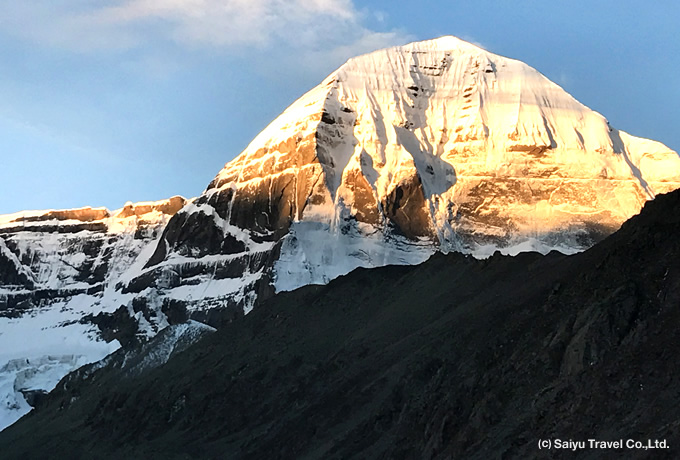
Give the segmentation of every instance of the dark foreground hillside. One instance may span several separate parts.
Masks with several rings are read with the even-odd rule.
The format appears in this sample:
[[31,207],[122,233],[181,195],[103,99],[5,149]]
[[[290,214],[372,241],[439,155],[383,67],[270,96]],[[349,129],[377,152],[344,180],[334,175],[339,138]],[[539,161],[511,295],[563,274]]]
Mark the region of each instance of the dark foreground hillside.
[[[0,434],[1,458],[189,458],[308,459],[383,458],[395,459],[498,458],[678,458],[680,454],[680,260],[680,192],[659,197],[615,234],[588,252],[574,256],[525,254],[513,258],[496,256],[482,262],[460,255],[436,256],[421,266],[358,270],[323,287],[308,287],[272,298],[268,303],[203,340],[162,367],[133,378],[111,369],[101,369],[84,381],[65,380],[37,410]],[[563,440],[666,440],[670,449],[561,452],[538,451],[538,440],[557,438]]]

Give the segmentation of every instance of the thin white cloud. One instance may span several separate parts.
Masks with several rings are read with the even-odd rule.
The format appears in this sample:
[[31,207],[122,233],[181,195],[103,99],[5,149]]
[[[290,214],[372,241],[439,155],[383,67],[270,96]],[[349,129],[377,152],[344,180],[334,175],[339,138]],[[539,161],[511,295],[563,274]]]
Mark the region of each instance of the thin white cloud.
[[59,0],[47,2],[43,0],[0,0],[0,29],[25,39],[45,45],[76,51],[105,51],[140,47],[162,40],[170,40],[182,46],[211,46],[225,48],[232,46],[247,46],[264,47],[279,43],[302,48],[316,48],[318,41],[324,40],[333,42],[358,40],[365,41],[375,33],[362,26],[363,16],[350,0],[119,0],[105,2],[88,0]]
[[483,44],[477,40],[475,38],[468,35],[462,35],[464,36],[460,37],[461,39],[470,43],[476,46],[485,50],[488,48]]
[[569,84],[571,80],[571,79],[568,73],[564,71],[561,71],[558,77],[558,80],[560,85],[565,86]]
[[350,58],[373,51],[391,46],[403,44],[412,39],[410,36],[400,31],[382,32],[375,32],[364,29],[354,40],[343,44],[337,44],[330,52],[320,51],[312,55],[313,58],[320,58],[324,56],[330,61],[340,63],[345,61]]
[[387,14],[383,11],[377,10],[378,11],[374,11],[373,14],[375,18],[379,23],[383,23],[385,22],[387,18]]
[[375,23],[372,10],[363,8],[359,11],[351,0],[52,0],[48,2],[44,0],[0,0],[0,32],[43,46],[72,52],[97,55],[133,51],[125,64],[144,77],[159,78],[182,67],[186,51],[207,50],[249,59],[253,69],[268,74],[293,77],[309,73],[319,75],[329,72],[351,57],[375,50],[408,42],[413,38],[399,30],[373,31],[367,24]]
[[36,44],[75,51],[83,51],[103,49],[125,49],[135,46],[140,38],[125,28],[114,30],[110,28],[101,28],[100,24],[86,18],[92,11],[92,2],[85,0],[81,0],[45,2],[40,0],[24,0],[20,2],[15,2],[11,0],[0,0],[0,32],[11,35]]

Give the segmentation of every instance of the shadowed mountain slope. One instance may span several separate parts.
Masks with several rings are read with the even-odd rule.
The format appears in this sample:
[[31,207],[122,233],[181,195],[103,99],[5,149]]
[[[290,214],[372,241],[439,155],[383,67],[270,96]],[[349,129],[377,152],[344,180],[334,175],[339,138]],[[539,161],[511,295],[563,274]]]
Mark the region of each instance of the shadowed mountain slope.
[[[457,254],[437,255],[421,265],[355,271],[324,286],[310,286],[278,295],[247,316],[238,319],[162,366],[133,378],[114,369],[100,368],[84,380],[73,374],[65,379],[38,409],[0,434],[5,458],[79,458],[439,458],[526,458],[540,456],[536,446],[538,438],[625,440],[666,439],[672,449],[661,451],[624,451],[629,458],[675,458],[680,441],[678,414],[680,375],[673,359],[680,351],[680,265],[677,261],[680,254],[680,192],[659,196],[610,238],[588,251],[573,256],[527,253],[512,257],[496,255],[484,261]],[[599,458],[603,451],[583,450],[578,458]]]

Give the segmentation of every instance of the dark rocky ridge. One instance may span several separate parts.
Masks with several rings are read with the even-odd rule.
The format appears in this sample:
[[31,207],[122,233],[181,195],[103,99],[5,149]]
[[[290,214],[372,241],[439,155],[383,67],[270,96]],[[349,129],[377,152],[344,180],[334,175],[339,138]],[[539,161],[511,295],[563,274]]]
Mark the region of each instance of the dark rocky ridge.
[[[497,255],[482,261],[457,254],[437,255],[422,265],[356,271],[325,286],[310,286],[274,297],[247,316],[235,321],[162,366],[135,378],[121,379],[115,370],[99,369],[85,381],[67,377],[42,403],[40,408],[0,434],[4,458],[132,458],[479,458],[600,458],[607,455],[631,458],[677,458],[680,441],[677,418],[680,375],[673,359],[680,351],[680,308],[680,216],[680,191],[658,197],[613,235],[586,252],[573,256],[527,253],[513,258]],[[565,453],[538,451],[536,445],[540,438],[623,440],[667,439],[670,450],[583,451]]]

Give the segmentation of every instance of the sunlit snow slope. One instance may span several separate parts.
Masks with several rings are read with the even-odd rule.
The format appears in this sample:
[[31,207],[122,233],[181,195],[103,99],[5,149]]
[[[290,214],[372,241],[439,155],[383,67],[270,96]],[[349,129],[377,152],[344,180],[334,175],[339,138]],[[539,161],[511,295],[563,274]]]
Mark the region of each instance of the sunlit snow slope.
[[236,159],[228,163],[199,198],[172,219],[145,272],[127,287],[139,291],[154,285],[152,280],[164,274],[173,278],[175,292],[190,293],[192,302],[220,293],[222,305],[237,305],[247,311],[257,297],[311,283],[323,283],[354,268],[420,262],[437,250],[456,250],[484,256],[498,249],[509,254],[527,250],[574,252],[589,247],[638,212],[647,199],[680,186],[680,159],[677,153],[657,142],[638,138],[612,128],[604,117],[583,105],[527,64],[490,53],[453,36],[374,52],[348,61],[274,120]]

